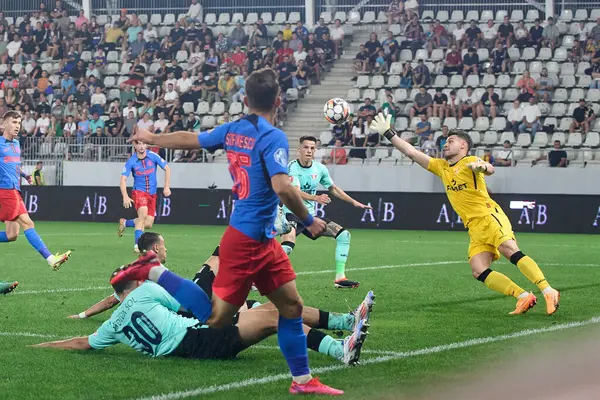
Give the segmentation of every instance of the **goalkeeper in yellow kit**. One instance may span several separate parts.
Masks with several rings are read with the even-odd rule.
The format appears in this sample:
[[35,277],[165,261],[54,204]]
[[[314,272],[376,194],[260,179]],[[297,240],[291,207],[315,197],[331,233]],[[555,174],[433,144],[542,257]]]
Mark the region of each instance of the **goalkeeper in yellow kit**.
[[524,275],[540,289],[546,302],[546,310],[549,316],[558,310],[560,293],[550,286],[536,262],[519,249],[509,220],[497,203],[491,199],[487,191],[484,175],[492,175],[495,171],[495,167],[475,156],[468,156],[473,142],[469,135],[461,132],[450,133],[443,149],[444,159],[434,159],[423,153],[399,137],[391,126],[391,116],[379,113],[369,127],[388,139],[398,150],[418,164],[441,178],[451,205],[463,221],[470,237],[468,256],[473,276],[494,291],[515,297],[517,301],[516,309],[509,314],[523,314],[536,305],[537,299],[533,294],[523,289],[503,274],[490,269],[491,263],[499,258],[500,253],[517,267]]

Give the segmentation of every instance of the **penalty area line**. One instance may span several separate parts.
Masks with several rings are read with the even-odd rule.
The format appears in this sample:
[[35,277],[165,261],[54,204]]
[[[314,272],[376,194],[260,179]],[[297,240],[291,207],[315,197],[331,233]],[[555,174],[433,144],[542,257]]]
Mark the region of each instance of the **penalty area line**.
[[[390,354],[367,359],[361,361],[361,365],[379,364],[385,362],[440,353],[452,350],[459,349],[524,337],[576,328],[600,323],[600,317],[594,317],[588,320],[555,325],[545,328],[529,329],[503,335],[473,339],[404,352],[394,352]],[[269,375],[257,378],[252,378],[220,385],[215,385],[184,391],[174,392],[139,398],[136,400],[173,400],[230,391],[251,386],[261,385],[290,379],[289,373],[281,373],[283,374]],[[350,367],[342,364],[336,364],[329,366],[311,369],[311,373],[316,375],[345,369]]]

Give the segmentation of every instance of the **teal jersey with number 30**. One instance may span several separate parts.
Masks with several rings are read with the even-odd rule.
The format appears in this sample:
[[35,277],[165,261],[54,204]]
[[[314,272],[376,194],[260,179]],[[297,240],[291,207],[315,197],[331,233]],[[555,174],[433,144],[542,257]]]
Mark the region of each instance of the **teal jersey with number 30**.
[[[311,166],[307,167],[302,166],[298,160],[293,160],[288,165],[288,174],[290,177],[292,186],[298,187],[301,191],[314,196],[317,192],[318,186],[320,184],[327,189],[334,185],[327,168],[319,162],[315,161],[312,162]],[[304,201],[304,203],[311,215],[315,215],[315,201]],[[284,206],[284,210],[287,214],[292,212]]]
[[101,349],[120,343],[126,344],[136,350],[155,357],[166,355],[174,351],[186,335],[188,328],[199,324],[199,321],[193,318],[185,318],[176,313],[181,306],[165,289],[153,282],[147,281],[131,292],[114,312],[109,320],[105,321],[97,331],[88,337],[88,343],[92,348]]

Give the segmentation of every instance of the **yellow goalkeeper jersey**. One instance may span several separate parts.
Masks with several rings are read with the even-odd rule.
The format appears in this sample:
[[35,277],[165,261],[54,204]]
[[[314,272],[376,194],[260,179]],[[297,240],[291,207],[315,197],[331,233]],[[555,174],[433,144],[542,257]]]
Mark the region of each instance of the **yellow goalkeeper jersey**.
[[474,172],[467,167],[467,164],[482,160],[475,156],[466,156],[454,164],[450,164],[445,160],[432,158],[429,163],[428,170],[441,178],[446,191],[447,196],[453,208],[462,220],[466,227],[472,219],[496,213],[503,212],[496,202],[491,199],[487,190],[484,174]]

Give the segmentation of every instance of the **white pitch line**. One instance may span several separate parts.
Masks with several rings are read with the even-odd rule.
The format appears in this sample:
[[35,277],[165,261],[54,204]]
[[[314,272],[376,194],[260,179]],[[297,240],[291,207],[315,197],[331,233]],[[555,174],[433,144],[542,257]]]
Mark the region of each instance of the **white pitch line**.
[[93,291],[106,290],[106,291],[110,290],[110,285],[104,286],[91,287],[79,288],[67,288],[57,289],[37,290],[33,290],[15,291],[9,296],[20,295],[24,295],[47,294],[61,293],[78,292],[82,292]]
[[0,336],[17,337],[25,337],[46,338],[55,338],[59,337],[57,335],[49,334],[43,334],[27,332],[0,332]]
[[[368,359],[362,360],[360,365],[374,364],[403,359],[440,353],[448,351],[497,342],[523,337],[575,328],[600,323],[600,317],[594,317],[588,320],[551,326],[547,328],[530,329],[503,335],[490,337],[478,338],[415,350],[404,352],[399,352]],[[290,379],[289,373],[282,373],[284,374],[270,375],[262,377],[233,382],[221,385],[215,385],[184,391],[174,392],[147,397],[138,398],[137,400],[173,400],[196,396],[206,395],[275,382]],[[348,366],[341,364],[336,364],[329,366],[311,369],[312,374],[321,374],[348,368]]]

